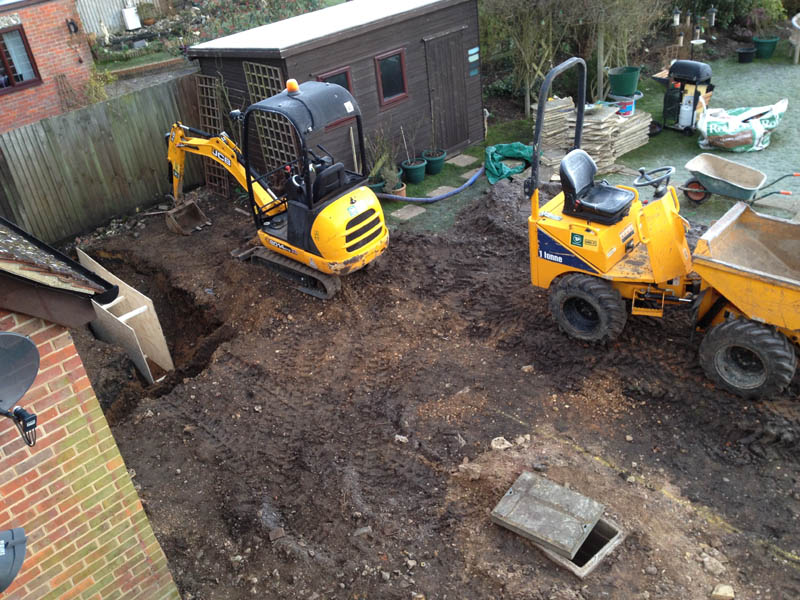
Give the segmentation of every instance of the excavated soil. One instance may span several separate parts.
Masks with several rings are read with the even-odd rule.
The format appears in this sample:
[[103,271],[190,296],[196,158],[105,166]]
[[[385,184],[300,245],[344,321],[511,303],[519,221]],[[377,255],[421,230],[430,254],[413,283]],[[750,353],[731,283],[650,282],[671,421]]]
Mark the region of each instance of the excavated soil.
[[[329,598],[699,599],[709,597],[716,583],[731,583],[738,598],[800,598],[800,464],[800,415],[797,380],[784,397],[748,403],[712,387],[699,368],[688,314],[676,311],[661,319],[631,318],[619,341],[604,347],[576,342],[561,334],[547,310],[546,293],[530,286],[525,205],[518,185],[502,183],[463,212],[452,230],[436,234],[396,233],[378,264],[345,279],[339,296],[324,302],[304,295],[264,267],[234,261],[228,253],[252,236],[252,224],[225,203],[202,202],[214,225],[188,237],[171,235],[157,217],[114,238],[95,238],[86,249],[118,275],[154,298],[177,369],[160,384],[145,387],[119,350],[76,331],[76,340],[184,599]],[[521,537],[490,523],[490,511],[522,470],[532,470],[607,504],[606,513],[626,532],[626,540],[584,582],[556,566]],[[508,450],[491,450],[490,441],[500,435],[513,443]]]

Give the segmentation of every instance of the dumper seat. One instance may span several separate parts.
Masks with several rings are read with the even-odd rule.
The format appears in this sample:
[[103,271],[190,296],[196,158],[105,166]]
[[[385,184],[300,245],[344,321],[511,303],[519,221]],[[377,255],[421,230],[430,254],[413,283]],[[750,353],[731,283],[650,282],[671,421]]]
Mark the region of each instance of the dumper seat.
[[633,192],[615,187],[605,182],[595,182],[594,178],[597,172],[596,164],[586,152],[580,149],[575,149],[568,153],[560,162],[560,177],[565,199],[563,213],[571,216],[606,225],[614,225],[627,215],[635,196]]

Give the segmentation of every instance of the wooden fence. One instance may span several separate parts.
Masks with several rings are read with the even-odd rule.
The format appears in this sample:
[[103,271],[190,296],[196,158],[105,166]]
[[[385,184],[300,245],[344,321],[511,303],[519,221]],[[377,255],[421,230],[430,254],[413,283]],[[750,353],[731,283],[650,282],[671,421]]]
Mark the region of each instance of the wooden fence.
[[[176,119],[191,125],[197,122],[197,92],[193,75],[187,75],[104,102],[34,123],[0,135],[0,214],[44,241],[57,242],[94,228],[111,218],[157,202],[169,191],[167,170],[165,134]],[[196,159],[187,161],[186,184],[197,184],[203,181],[202,164]]]

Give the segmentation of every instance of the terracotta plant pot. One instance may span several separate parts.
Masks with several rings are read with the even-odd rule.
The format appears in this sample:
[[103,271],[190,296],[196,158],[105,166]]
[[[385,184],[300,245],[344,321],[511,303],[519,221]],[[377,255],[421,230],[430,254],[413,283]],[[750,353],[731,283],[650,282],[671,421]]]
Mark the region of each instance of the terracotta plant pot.
[[389,193],[393,195],[399,196],[406,197],[407,185],[404,183],[400,182],[396,188],[390,192]]

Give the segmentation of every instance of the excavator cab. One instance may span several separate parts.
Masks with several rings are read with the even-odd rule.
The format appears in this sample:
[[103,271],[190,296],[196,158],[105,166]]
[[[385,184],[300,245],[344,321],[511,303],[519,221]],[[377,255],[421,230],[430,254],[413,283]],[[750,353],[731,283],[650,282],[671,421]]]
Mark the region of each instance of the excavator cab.
[[[176,123],[167,135],[170,172],[175,198],[179,196],[186,152],[204,155],[225,167],[246,190],[260,245],[237,253],[238,258],[258,259],[286,276],[299,282],[301,291],[322,298],[331,298],[340,288],[339,277],[361,269],[382,254],[388,243],[388,233],[380,203],[375,195],[366,185],[366,177],[358,169],[366,163],[362,120],[357,102],[345,88],[335,84],[311,81],[300,84],[290,79],[284,92],[252,104],[243,112],[234,110],[229,116],[242,124],[242,151],[224,131],[216,136]],[[349,168],[322,145],[332,130],[340,135],[337,146],[350,161]],[[347,143],[343,143],[342,131],[352,132]]]

